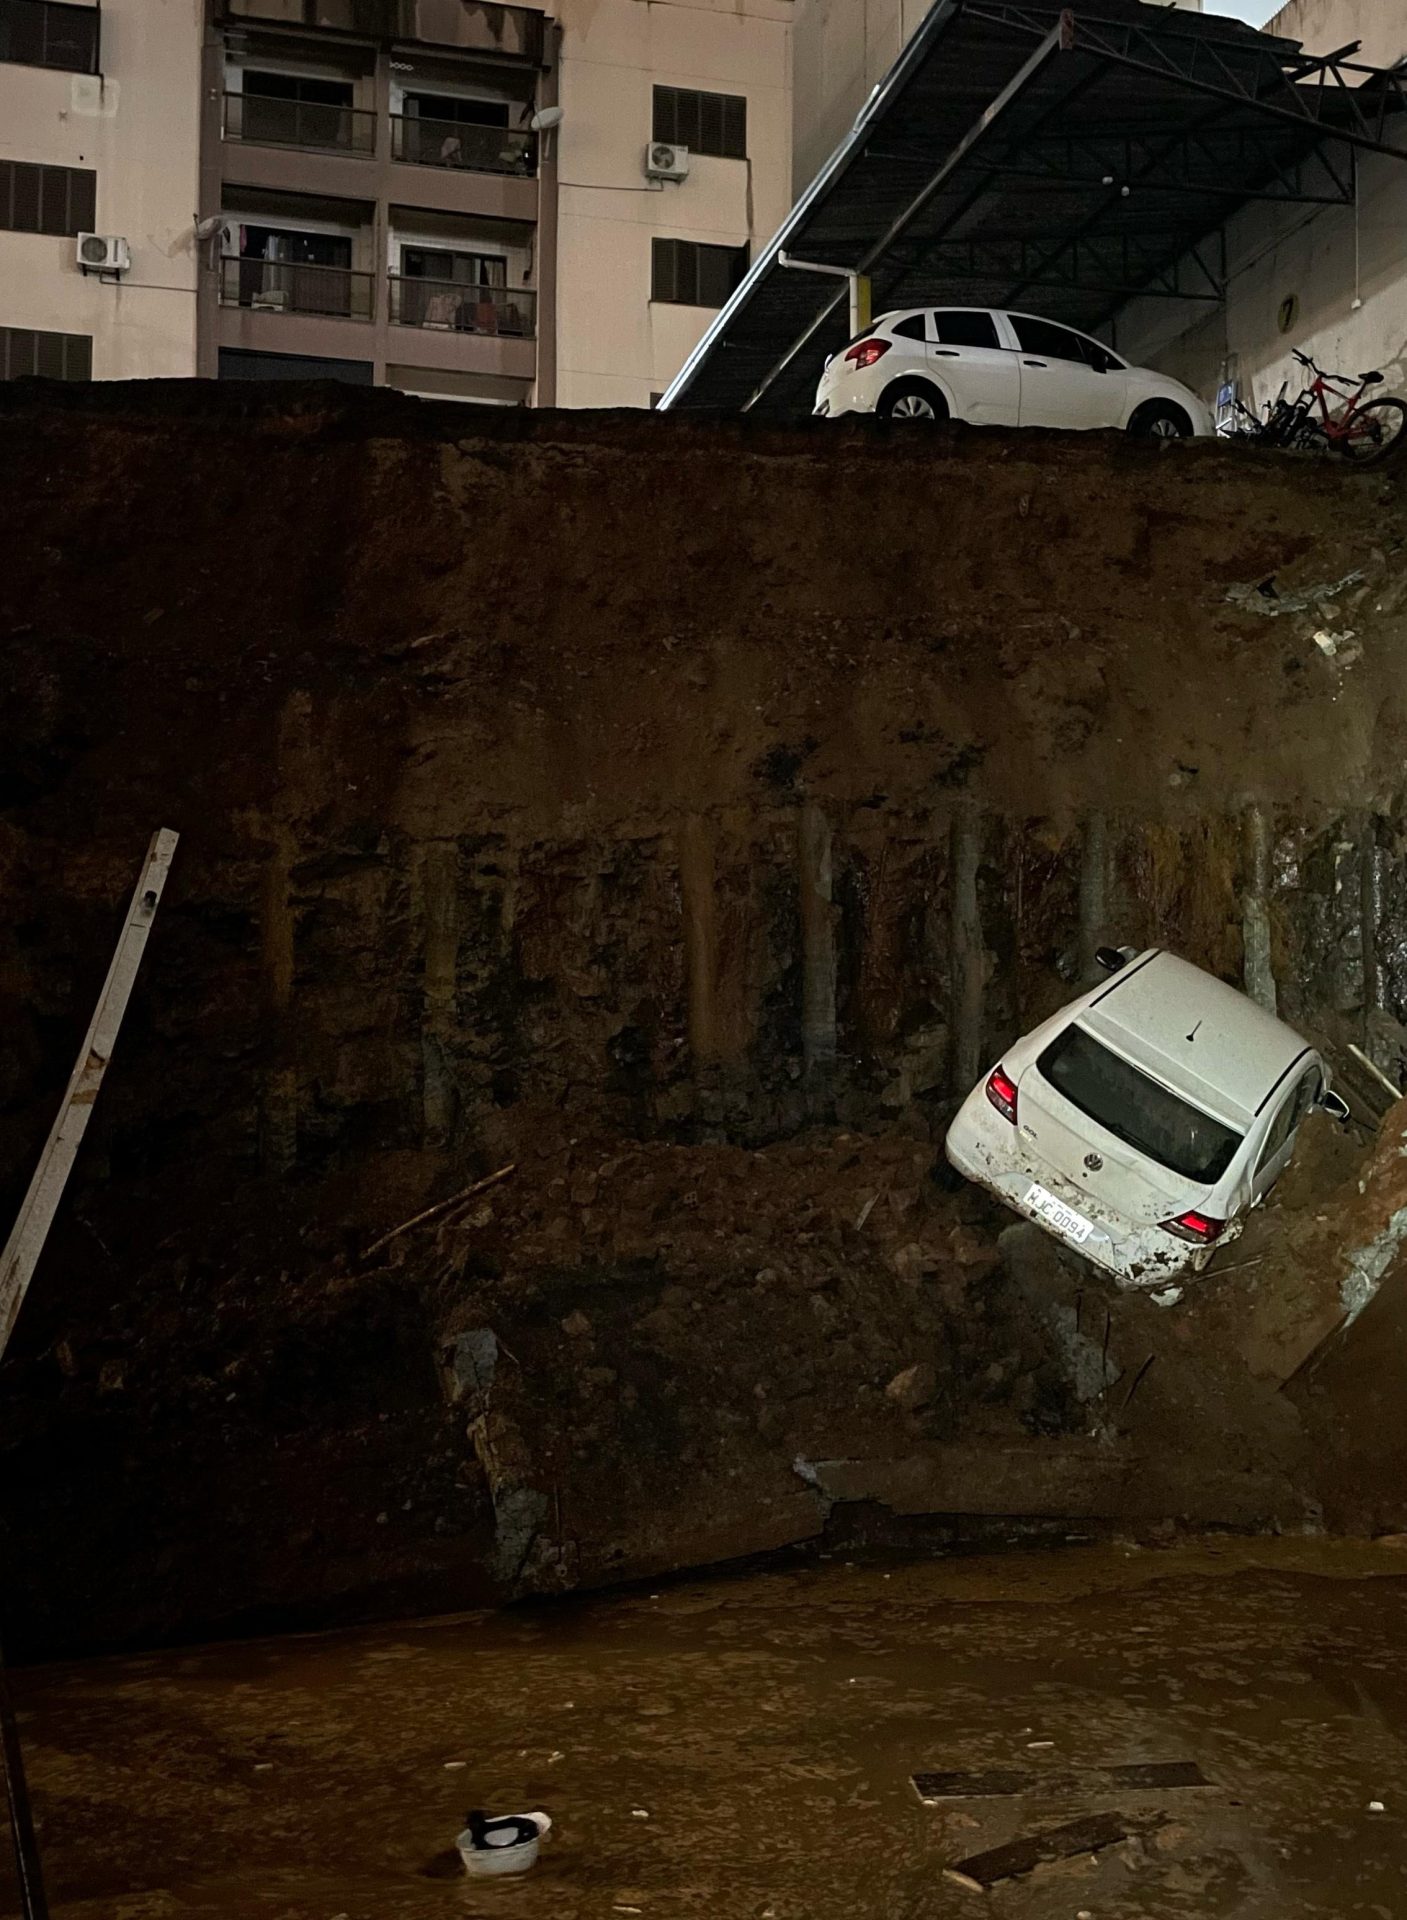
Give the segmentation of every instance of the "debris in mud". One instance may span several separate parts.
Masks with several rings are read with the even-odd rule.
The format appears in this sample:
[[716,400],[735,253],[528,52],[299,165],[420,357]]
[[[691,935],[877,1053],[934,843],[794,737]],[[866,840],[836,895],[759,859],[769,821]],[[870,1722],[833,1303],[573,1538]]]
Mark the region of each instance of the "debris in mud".
[[1320,629],[1312,635],[1314,643],[1325,656],[1341,668],[1349,667],[1362,657],[1363,648],[1356,641],[1355,630],[1347,629],[1337,632],[1327,629]]
[[1339,579],[1283,593],[1273,577],[1253,583],[1235,583],[1226,589],[1225,600],[1229,604],[1270,617],[1307,612],[1335,598],[1366,580],[1364,569],[1353,569]]

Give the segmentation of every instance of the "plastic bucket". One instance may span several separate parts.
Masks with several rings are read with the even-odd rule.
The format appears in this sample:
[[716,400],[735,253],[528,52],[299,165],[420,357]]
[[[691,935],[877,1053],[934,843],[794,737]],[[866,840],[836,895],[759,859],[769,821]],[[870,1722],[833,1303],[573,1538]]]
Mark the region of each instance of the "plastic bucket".
[[474,1844],[472,1832],[467,1828],[457,1836],[456,1845],[469,1877],[487,1877],[520,1873],[531,1868],[538,1860],[540,1839],[551,1827],[551,1819],[543,1812],[534,1812],[521,1817],[537,1826],[537,1833],[511,1844],[494,1844],[494,1837],[490,1832],[487,1845],[480,1847]]

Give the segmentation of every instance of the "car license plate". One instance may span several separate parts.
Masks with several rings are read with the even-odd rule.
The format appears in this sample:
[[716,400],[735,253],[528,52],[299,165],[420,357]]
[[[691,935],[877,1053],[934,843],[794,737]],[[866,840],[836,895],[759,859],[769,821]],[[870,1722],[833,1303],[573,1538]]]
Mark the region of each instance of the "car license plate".
[[1032,1182],[1025,1195],[1024,1205],[1040,1219],[1060,1233],[1078,1244],[1083,1244],[1093,1231],[1093,1224],[1038,1183]]

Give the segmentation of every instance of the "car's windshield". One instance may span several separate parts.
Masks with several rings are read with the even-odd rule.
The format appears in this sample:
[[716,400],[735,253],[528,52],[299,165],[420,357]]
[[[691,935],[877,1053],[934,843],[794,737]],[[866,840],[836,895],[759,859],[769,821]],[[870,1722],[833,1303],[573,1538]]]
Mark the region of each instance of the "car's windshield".
[[1108,1131],[1163,1166],[1201,1185],[1212,1185],[1225,1173],[1243,1137],[1193,1106],[1109,1050],[1078,1025],[1070,1025],[1039,1055],[1038,1070],[1065,1098]]

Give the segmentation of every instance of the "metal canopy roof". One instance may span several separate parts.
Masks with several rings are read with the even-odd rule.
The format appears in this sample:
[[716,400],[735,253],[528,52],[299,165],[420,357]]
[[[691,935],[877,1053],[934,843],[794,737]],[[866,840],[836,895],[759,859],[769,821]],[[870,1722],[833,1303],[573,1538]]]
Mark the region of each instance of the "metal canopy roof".
[[1028,309],[1094,332],[1132,297],[1159,296],[1214,303],[1224,298],[1223,223],[1245,203],[1352,204],[1357,149],[1402,153],[1388,142],[1394,118],[1407,104],[1403,74],[1350,63],[1357,43],[1323,58],[1227,19],[1122,0],[938,0],[843,142],[717,317],[660,405],[809,413],[822,359],[847,337],[847,282],[779,266],[777,254],[871,275],[874,312],[941,302]]

